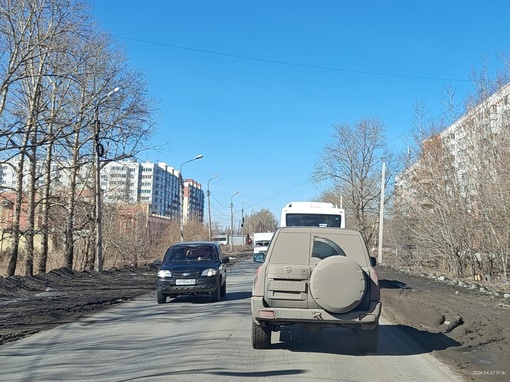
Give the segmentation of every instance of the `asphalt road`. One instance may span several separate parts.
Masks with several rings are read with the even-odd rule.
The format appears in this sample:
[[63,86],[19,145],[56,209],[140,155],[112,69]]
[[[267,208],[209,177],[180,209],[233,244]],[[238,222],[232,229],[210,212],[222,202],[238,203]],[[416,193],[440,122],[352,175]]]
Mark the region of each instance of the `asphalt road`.
[[273,334],[273,346],[266,350],[254,350],[251,346],[251,320],[250,307],[251,285],[257,264],[247,260],[229,273],[227,297],[218,303],[210,303],[208,298],[180,298],[159,306],[153,293],[139,299],[81,320],[39,333],[17,342],[0,347],[0,379],[7,381],[221,381],[229,380],[236,381],[384,381],[406,380],[421,381],[460,381],[459,377],[429,354],[420,350],[411,339],[405,336],[386,320],[382,321],[379,351],[374,355],[360,355],[352,352],[354,338],[342,329],[326,330],[314,335],[297,328]]

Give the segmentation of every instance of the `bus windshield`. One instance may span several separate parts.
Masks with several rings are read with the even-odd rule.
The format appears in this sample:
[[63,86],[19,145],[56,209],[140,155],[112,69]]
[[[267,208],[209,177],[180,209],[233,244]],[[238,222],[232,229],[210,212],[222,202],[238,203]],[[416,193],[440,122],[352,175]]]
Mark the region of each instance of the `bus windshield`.
[[316,214],[298,213],[286,213],[286,226],[306,226],[329,227],[334,227],[341,228],[342,219],[341,215]]
[[343,208],[339,208],[332,203],[322,202],[291,202],[282,208],[280,223],[280,227],[293,226],[304,226],[327,227],[345,228],[345,212]]

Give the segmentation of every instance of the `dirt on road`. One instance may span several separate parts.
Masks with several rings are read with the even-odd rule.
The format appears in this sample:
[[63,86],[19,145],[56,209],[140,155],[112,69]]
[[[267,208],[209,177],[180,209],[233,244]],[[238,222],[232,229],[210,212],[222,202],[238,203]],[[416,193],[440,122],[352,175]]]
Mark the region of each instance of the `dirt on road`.
[[[490,292],[494,285],[460,283],[392,269],[388,267],[378,266],[384,315],[404,333],[412,337],[423,349],[450,365],[469,381],[510,381],[510,298],[501,290]],[[0,278],[0,346],[15,341],[43,330],[47,330],[114,305],[119,304],[155,290],[156,266],[128,267],[100,272],[77,272],[64,268],[31,277]]]
[[384,315],[404,332],[410,335],[423,349],[450,365],[468,380],[477,381],[510,381],[510,300],[506,285],[482,282],[478,283],[445,279],[441,277],[401,271],[379,266],[377,268],[380,280]]

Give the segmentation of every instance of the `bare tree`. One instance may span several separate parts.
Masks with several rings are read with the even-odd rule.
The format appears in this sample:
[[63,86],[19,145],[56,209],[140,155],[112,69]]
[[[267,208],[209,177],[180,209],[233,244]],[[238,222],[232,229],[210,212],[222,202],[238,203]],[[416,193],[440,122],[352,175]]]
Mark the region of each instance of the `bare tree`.
[[[25,266],[25,272],[30,275],[33,271],[33,245],[35,213],[35,157],[38,134],[38,117],[40,112],[42,85],[41,73],[43,73],[48,51],[46,44],[54,34],[52,23],[45,19],[47,9],[44,2],[38,1],[29,2],[25,1],[17,2],[2,2],[1,23],[4,27],[0,39],[7,48],[6,53],[8,64],[1,84],[2,99],[0,107],[4,130],[1,135],[6,139],[6,151],[20,150],[18,156],[15,216],[13,223],[12,236],[13,242],[7,274],[13,275],[16,267],[19,247],[21,210],[23,198],[23,186],[25,166],[25,161],[28,157],[30,167],[27,226],[26,231],[27,252]],[[10,99],[9,94],[13,95]]]
[[269,210],[265,209],[261,209],[261,210],[251,215],[245,216],[244,226],[246,227],[245,231],[246,233],[261,232],[272,232],[277,229],[279,224],[277,218]]
[[[444,110],[451,114],[436,125],[432,123],[415,126],[414,130],[426,132],[416,140],[422,146],[416,161],[400,174],[398,183],[402,185],[395,203],[400,223],[400,238],[403,245],[411,247],[413,261],[460,276],[481,272],[492,275],[499,265],[506,273],[510,227],[507,222],[510,198],[508,161],[510,150],[510,138],[508,131],[510,113],[505,101],[508,97],[508,85],[494,93],[499,81],[491,81],[484,70],[476,83],[475,94],[466,100],[467,110],[461,118],[454,119],[459,113],[453,103]],[[449,126],[441,126],[446,122]]]
[[[510,122],[510,110],[505,100],[509,97],[509,85],[506,85],[487,98],[483,100],[471,111],[466,119],[465,145],[469,148],[462,153],[465,158],[463,163],[470,163],[464,176],[469,181],[465,187],[471,212],[476,223],[473,235],[472,247],[477,256],[472,259],[474,273],[476,265],[479,271],[488,274],[499,273],[500,269],[505,275],[507,270],[510,234],[510,225],[508,221],[508,214],[510,210],[510,174],[508,170],[510,154],[510,133],[508,129]],[[487,80],[480,80],[476,85],[478,94],[489,93],[481,88],[487,85]]]
[[[330,181],[333,185],[330,191],[342,194],[347,216],[347,225],[360,231],[368,243],[373,244],[377,236],[379,203],[381,188],[381,176],[382,162],[386,163],[386,187],[391,182],[396,170],[394,156],[388,146],[384,134],[384,125],[376,118],[363,118],[354,124],[344,123],[334,126],[331,142],[326,145],[320,158],[315,161],[315,168],[312,176],[316,182]],[[391,197],[389,192],[387,198]]]
[[[17,173],[15,211],[12,226],[13,243],[7,273],[12,276],[16,270],[21,237],[24,236],[26,244],[25,272],[32,275],[35,255],[35,235],[41,235],[43,243],[38,266],[38,271],[45,271],[50,247],[50,224],[53,237],[58,237],[58,231],[64,235],[64,266],[74,267],[74,243],[86,232],[93,238],[93,221],[95,213],[90,214],[90,208],[76,208],[85,200],[91,200],[96,187],[90,183],[93,154],[97,141],[105,149],[101,166],[109,161],[132,157],[142,150],[152,131],[151,108],[143,76],[129,67],[122,51],[115,48],[107,35],[97,32],[95,24],[89,19],[85,3],[78,0],[0,0],[0,45],[3,49],[0,53],[0,146],[3,161],[15,164]],[[111,89],[119,86],[123,88],[118,97],[104,97]],[[98,113],[101,113],[101,130],[96,137],[94,126]],[[22,209],[25,204],[27,209],[27,227],[21,227]],[[38,205],[42,206],[42,225],[35,224]],[[68,176],[67,184],[59,181],[55,166],[59,168],[60,173]],[[70,196],[64,197],[58,194],[59,188],[67,188]],[[77,216],[78,211],[84,215]]]

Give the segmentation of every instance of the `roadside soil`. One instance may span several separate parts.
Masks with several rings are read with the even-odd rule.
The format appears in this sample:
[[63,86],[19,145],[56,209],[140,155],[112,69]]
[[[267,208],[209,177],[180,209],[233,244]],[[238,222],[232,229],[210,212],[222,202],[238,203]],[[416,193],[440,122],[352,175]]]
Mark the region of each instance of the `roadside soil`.
[[482,282],[477,284],[449,280],[439,281],[436,276],[433,279],[426,275],[396,270],[378,265],[376,268],[380,279],[383,313],[389,320],[410,336],[424,349],[451,366],[469,381],[510,381],[510,298],[505,298],[504,293],[508,286]]
[[[475,288],[453,285],[417,274],[395,270],[389,267],[378,266],[384,314],[405,333],[411,336],[425,352],[429,352],[454,368],[469,381],[510,381],[510,299]],[[0,278],[0,345],[5,345],[36,333],[77,319],[118,304],[134,299],[155,289],[156,266],[147,265],[140,267],[128,267],[99,272],[77,272],[64,268],[31,277]],[[482,286],[490,290],[490,285]]]

